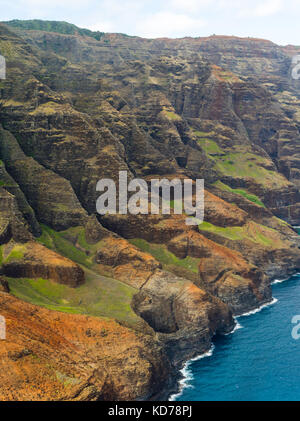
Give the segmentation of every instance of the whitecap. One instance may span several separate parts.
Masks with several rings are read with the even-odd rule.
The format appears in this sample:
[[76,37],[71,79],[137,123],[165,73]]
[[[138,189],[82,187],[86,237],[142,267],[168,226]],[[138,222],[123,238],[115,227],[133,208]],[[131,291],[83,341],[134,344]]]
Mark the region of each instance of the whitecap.
[[286,278],[282,279],[276,279],[270,284],[273,285],[278,284],[286,281],[290,279],[291,278]]
[[242,314],[239,316],[237,317],[243,317],[255,314],[259,312],[265,308],[275,304],[279,301],[278,300],[277,298],[273,298],[272,301],[269,302],[262,305],[256,309],[250,311]]
[[[193,376],[192,372],[190,368],[191,363],[207,357],[212,356],[215,347],[213,343],[210,350],[192,359],[187,361],[184,366],[180,371],[183,377],[183,378],[179,380],[179,392],[170,396],[168,401],[174,401],[183,394],[184,389],[189,388],[194,388],[189,382],[193,380]],[[248,316],[259,312],[265,308],[275,304],[278,302],[278,298],[273,298],[271,301],[262,305],[258,308],[243,314],[234,318],[236,323],[232,331],[225,335],[233,334],[237,330],[244,327],[239,323],[238,318]]]
[[224,336],[230,335],[234,333],[236,331],[243,328],[243,327],[239,322],[236,317],[234,317],[235,323],[236,321],[234,328],[228,333],[224,334]]
[[193,376],[192,372],[190,368],[191,363],[192,363],[201,359],[206,358],[212,356],[215,347],[213,344],[210,349],[206,352],[192,359],[187,361],[184,365],[184,366],[180,371],[183,377],[183,378],[179,380],[179,392],[170,396],[168,401],[175,401],[178,397],[182,395],[184,389],[190,388],[194,388],[193,387],[189,382],[193,380]]

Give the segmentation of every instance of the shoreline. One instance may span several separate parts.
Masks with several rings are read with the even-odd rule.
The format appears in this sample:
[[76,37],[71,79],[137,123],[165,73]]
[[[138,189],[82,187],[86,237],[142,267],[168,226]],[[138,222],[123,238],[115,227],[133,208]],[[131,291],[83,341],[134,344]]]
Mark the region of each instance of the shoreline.
[[[177,389],[175,392],[170,392],[167,399],[169,401],[176,401],[176,398],[182,395],[183,392],[186,388],[193,387],[187,383],[194,378],[189,369],[190,365],[194,362],[212,356],[216,346],[212,343],[210,349],[200,355],[188,360],[183,363],[183,367],[179,371],[179,379],[176,379]],[[251,310],[239,315],[233,316],[236,323],[232,330],[228,333],[224,334],[224,336],[231,335],[237,330],[238,330],[244,327],[239,323],[238,319],[241,317],[246,317],[257,313],[261,311],[265,308],[274,305],[278,303],[278,299],[272,297],[272,300],[266,303],[261,304],[260,306],[255,309]],[[289,280],[294,276],[300,275],[300,272],[297,272],[287,278],[279,279],[275,279],[269,284],[272,286]]]

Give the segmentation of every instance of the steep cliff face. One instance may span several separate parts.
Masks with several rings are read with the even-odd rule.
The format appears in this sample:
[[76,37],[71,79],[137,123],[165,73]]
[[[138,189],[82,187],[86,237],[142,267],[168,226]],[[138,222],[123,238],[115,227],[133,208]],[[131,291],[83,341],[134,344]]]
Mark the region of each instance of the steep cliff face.
[[71,315],[47,310],[21,301],[0,290],[0,301],[1,315],[6,318],[7,340],[1,341],[0,352],[1,357],[0,392],[1,400],[115,400],[129,400],[139,398],[148,399],[157,394],[168,380],[170,369],[169,363],[156,340],[148,336],[143,337],[115,322],[78,315]]
[[[277,276],[287,276],[300,268],[299,237],[289,224],[300,224],[299,162],[298,158],[300,85],[290,79],[292,48],[284,48],[262,40],[219,37],[173,40],[148,40],[116,34],[92,33],[59,23],[42,23],[33,29],[26,21],[0,25],[0,52],[7,60],[7,79],[0,82],[0,196],[1,290],[50,310],[33,307],[2,293],[0,312],[7,315],[13,338],[8,344],[0,343],[0,349],[10,368],[25,367],[34,386],[31,393],[25,391],[23,377],[16,380],[11,376],[3,393],[3,399],[115,399],[150,398],[171,384],[167,374],[184,360],[207,350],[215,333],[228,333],[234,326],[233,315],[248,311],[271,300],[270,280]],[[120,170],[127,170],[129,179],[139,177],[148,182],[153,178],[205,178],[205,223],[187,227],[184,215],[96,215],[96,182],[103,177],[117,181]],[[72,344],[77,339],[76,352],[69,362],[63,356],[59,334]],[[31,310],[31,317],[17,329],[16,306]],[[43,315],[52,334],[46,345],[42,339],[45,332],[38,323]],[[49,357],[53,363],[51,382],[44,387],[41,380],[49,373],[45,362]],[[83,325],[90,332],[106,330],[112,333],[99,340],[99,333],[83,334]],[[35,349],[25,352],[21,330]],[[91,355],[91,368],[84,368],[86,349]],[[123,339],[120,352],[113,343],[118,334]],[[106,375],[100,368],[101,354],[108,365]],[[121,352],[127,353],[125,368],[120,367]],[[53,312],[49,310],[84,314],[88,317]],[[54,342],[59,344],[56,354],[51,357]],[[28,331],[28,322],[34,323],[33,333]],[[32,359],[33,355],[42,355],[41,361]],[[34,345],[31,334],[39,335]],[[56,319],[57,333],[51,330]]]

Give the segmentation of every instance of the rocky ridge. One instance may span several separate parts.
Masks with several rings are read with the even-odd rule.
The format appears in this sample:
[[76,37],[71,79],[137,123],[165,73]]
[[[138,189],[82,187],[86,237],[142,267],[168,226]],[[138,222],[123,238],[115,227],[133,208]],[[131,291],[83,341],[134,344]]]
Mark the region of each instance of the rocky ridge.
[[[300,268],[299,238],[290,224],[299,225],[300,203],[298,176],[299,105],[300,85],[290,78],[291,57],[295,49],[280,47],[263,40],[217,37],[174,40],[165,39],[149,40],[117,34],[93,34],[68,27],[70,34],[60,33],[61,25],[43,24],[32,29],[29,23],[0,24],[0,53],[6,57],[8,78],[0,83],[0,178],[1,270],[0,311],[8,320],[9,342],[1,342],[0,347],[6,366],[12,371],[26,370],[32,391],[25,392],[23,375],[9,376],[8,387],[0,387],[3,399],[80,399],[147,399],[166,396],[177,378],[174,374],[183,361],[209,349],[213,335],[228,333],[234,326],[233,316],[253,309],[271,300],[270,281],[275,277],[288,276]],[[101,178],[117,179],[120,170],[127,170],[130,178],[205,178],[205,221],[198,227],[185,226],[184,216],[176,215],[95,215],[96,183]],[[122,350],[127,356],[121,370],[120,356],[113,344],[117,334],[122,336]],[[66,358],[66,349],[76,346],[76,355]],[[86,351],[91,359],[84,369]],[[53,355],[53,343],[60,344]],[[44,365],[50,357],[51,367]],[[65,336],[66,344],[58,337]]]

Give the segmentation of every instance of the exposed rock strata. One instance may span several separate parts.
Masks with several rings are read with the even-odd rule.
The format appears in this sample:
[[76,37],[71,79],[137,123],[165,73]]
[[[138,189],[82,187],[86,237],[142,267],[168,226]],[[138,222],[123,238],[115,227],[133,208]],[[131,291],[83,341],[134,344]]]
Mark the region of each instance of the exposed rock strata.
[[[21,246],[9,243],[3,248],[4,260],[1,269],[1,273],[9,277],[24,278],[40,278],[49,279],[72,287],[76,287],[84,283],[84,273],[80,266],[68,259],[67,259],[37,243],[32,242],[28,242]],[[17,250],[18,254],[14,253],[14,250]]]
[[[0,24],[1,52],[7,59],[7,79],[0,84],[0,237],[3,275],[13,278],[45,278],[73,288],[82,285],[85,279],[110,277],[121,291],[128,287],[135,292],[131,307],[146,321],[139,333],[111,321],[53,312],[23,303],[8,295],[9,286],[6,279],[1,280],[0,311],[8,318],[9,336],[7,343],[0,343],[0,351],[7,368],[1,399],[68,399],[77,400],[153,398],[171,385],[169,374],[185,360],[209,349],[214,333],[228,333],[234,325],[232,314],[240,314],[271,300],[270,280],[277,276],[286,276],[300,269],[299,238],[288,223],[300,225],[299,160],[300,85],[289,78],[291,56],[297,49],[277,46],[265,40],[220,37],[174,40],[148,40],[116,34],[68,35],[51,32],[18,30]],[[205,224],[192,227],[185,225],[185,215],[150,216],[117,215],[95,216],[96,184],[101,177],[117,180],[119,170],[127,170],[130,178],[205,178]]]

